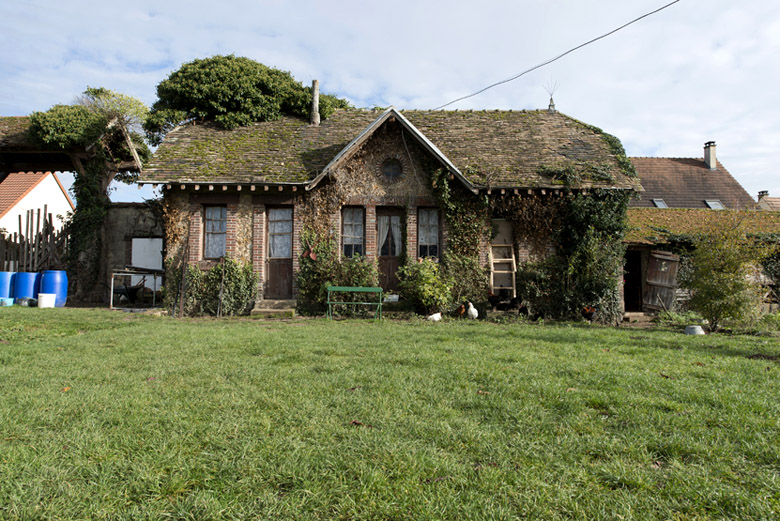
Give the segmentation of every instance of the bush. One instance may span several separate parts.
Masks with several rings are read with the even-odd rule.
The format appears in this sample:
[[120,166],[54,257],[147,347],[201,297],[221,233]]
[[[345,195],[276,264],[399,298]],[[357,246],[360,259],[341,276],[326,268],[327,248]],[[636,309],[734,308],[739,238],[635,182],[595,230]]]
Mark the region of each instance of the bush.
[[449,253],[445,253],[443,261],[443,270],[452,284],[452,300],[455,302],[461,302],[465,299],[475,302],[485,302],[489,292],[489,270],[479,265],[479,259],[475,257],[460,256]]
[[[327,286],[348,286],[375,287],[379,285],[379,272],[376,262],[369,261],[364,257],[357,255],[351,258],[338,259],[337,252],[336,239],[332,237],[324,238],[316,238],[313,232],[304,229],[302,236],[302,241],[304,245],[304,253],[299,260],[299,270],[297,277],[299,290],[297,307],[300,313],[310,315],[323,313],[327,306]],[[348,300],[362,300],[362,296],[354,294],[346,294],[342,296]]]
[[[241,264],[227,256],[222,263],[215,266],[208,271],[204,271],[195,266],[187,265],[184,286],[184,314],[191,316],[205,315],[224,316],[245,314],[249,312],[256,296],[258,277],[253,271],[251,264]],[[178,306],[180,294],[177,288],[181,281],[181,270],[168,270],[166,287],[166,305],[174,312]]]
[[566,257],[559,251],[538,262],[528,263],[518,269],[516,279],[519,296],[533,314],[539,314],[548,318],[566,320],[581,320],[583,308],[592,307],[596,309],[594,320],[607,324],[618,324],[622,318],[622,314],[618,284],[621,273],[623,246],[618,242],[610,242],[591,227]]
[[682,286],[692,291],[688,307],[700,314],[708,321],[708,330],[714,331],[720,328],[725,321],[733,321],[738,324],[745,324],[757,319],[761,302],[761,287],[758,275],[761,261],[769,255],[770,250],[747,236],[740,222],[736,221],[726,226],[721,226],[695,238],[693,244],[694,248],[689,255],[690,267],[681,273],[680,280]]
[[416,312],[426,315],[444,310],[451,302],[453,284],[446,275],[441,272],[439,264],[432,259],[424,258],[415,263],[409,263],[401,267],[398,272],[399,281],[400,297],[410,305]]

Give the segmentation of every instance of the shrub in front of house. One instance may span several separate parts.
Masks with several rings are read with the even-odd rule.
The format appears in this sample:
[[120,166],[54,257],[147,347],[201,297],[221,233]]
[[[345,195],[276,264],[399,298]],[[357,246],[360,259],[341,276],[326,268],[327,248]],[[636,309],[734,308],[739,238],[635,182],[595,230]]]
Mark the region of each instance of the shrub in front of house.
[[773,252],[773,246],[762,244],[754,238],[747,235],[739,220],[727,225],[722,225],[694,238],[692,250],[688,256],[689,268],[680,271],[680,281],[683,288],[690,289],[691,295],[688,305],[690,309],[699,313],[707,320],[709,331],[716,331],[728,321],[739,326],[757,322],[760,317],[760,307],[762,299],[762,289],[760,281],[761,262],[768,258]]
[[[298,288],[297,308],[299,313],[312,315],[325,313],[327,305],[327,286],[375,287],[379,285],[379,273],[377,264],[359,255],[348,258],[338,259],[335,237],[317,238],[305,230],[303,235],[304,253],[299,259],[299,270],[297,274]],[[339,297],[343,299],[359,301],[364,297],[358,294],[345,294]],[[363,313],[364,309],[358,308],[357,312]],[[349,310],[349,315],[355,310]]]
[[218,316],[244,315],[248,313],[255,301],[258,282],[258,276],[253,272],[251,264],[238,262],[226,256],[223,261],[207,271],[202,270],[196,266],[188,265],[184,276],[183,287],[184,295],[181,299],[181,288],[173,287],[182,284],[181,270],[168,270],[168,291],[166,291],[167,305],[172,311],[177,311],[182,300],[184,313],[189,316],[209,315]]
[[442,271],[438,262],[429,258],[424,258],[415,263],[407,263],[398,270],[400,297],[413,309],[418,313],[427,315],[445,310],[451,302],[453,283]]

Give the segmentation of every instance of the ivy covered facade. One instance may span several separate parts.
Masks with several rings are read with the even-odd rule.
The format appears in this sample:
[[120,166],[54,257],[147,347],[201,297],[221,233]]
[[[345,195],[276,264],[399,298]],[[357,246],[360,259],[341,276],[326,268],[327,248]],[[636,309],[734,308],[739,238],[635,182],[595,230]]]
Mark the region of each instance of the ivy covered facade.
[[225,131],[208,123],[189,123],[169,133],[142,174],[139,183],[164,185],[167,266],[173,271],[186,265],[209,269],[225,256],[250,265],[258,278],[257,307],[265,300],[311,298],[305,275],[323,263],[359,257],[378,269],[383,288],[396,290],[398,269],[423,257],[436,258],[454,283],[453,299],[530,301],[552,315],[569,316],[586,306],[608,307],[603,298],[618,299],[627,201],[642,188],[617,139],[556,111],[401,111],[391,108],[384,111],[341,109],[318,125],[291,117]]

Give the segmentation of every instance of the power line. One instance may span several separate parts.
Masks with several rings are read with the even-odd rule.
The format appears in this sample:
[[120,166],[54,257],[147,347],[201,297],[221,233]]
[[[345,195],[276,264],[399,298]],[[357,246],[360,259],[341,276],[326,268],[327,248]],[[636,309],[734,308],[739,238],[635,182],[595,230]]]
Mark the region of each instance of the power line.
[[531,72],[556,61],[575,51],[580,49],[597,41],[605,38],[643,19],[659,12],[679,2],[681,0],[675,0],[667,4],[630,21],[613,30],[570,49],[559,55],[511,77],[489,85],[476,92],[453,100],[432,110],[439,110],[452,104],[475,96],[495,87],[515,80]]

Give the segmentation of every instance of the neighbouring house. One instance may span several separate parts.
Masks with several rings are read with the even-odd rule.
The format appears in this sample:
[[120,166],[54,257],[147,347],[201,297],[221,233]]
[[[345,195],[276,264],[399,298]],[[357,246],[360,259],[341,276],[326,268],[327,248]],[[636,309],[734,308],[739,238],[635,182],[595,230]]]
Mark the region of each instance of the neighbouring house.
[[[728,222],[734,211],[756,210],[756,202],[717,159],[715,142],[704,143],[704,158],[659,158],[643,157],[631,158],[644,189],[641,198],[632,201],[628,213],[629,231],[626,238],[627,247],[625,269],[624,300],[627,312],[668,310],[675,304],[679,256],[671,251],[674,245],[669,243],[669,236],[688,236],[704,232],[712,226]],[[775,233],[780,231],[780,215],[748,211],[741,218],[747,228],[756,233]]]
[[47,219],[51,215],[51,223],[56,231],[62,228],[64,218],[75,208],[70,198],[55,172],[12,172],[5,174],[0,174],[0,230],[4,230],[7,235],[17,232],[21,235],[26,235],[26,229],[28,214],[31,210],[37,221],[39,226],[43,219]]
[[[28,136],[29,117],[0,117],[0,228],[11,234],[15,232],[26,234],[26,215],[29,210],[44,211],[52,215],[52,223],[56,229],[62,228],[62,219],[57,219],[56,215],[65,216],[74,209],[73,203],[59,179],[57,172],[73,170],[73,161],[68,153],[47,151],[32,143]],[[22,231],[19,222],[20,215],[22,219]]]
[[780,211],[780,197],[770,197],[767,191],[760,191],[758,195],[758,208],[762,210],[773,211]]
[[[567,193],[602,189],[634,192],[641,189],[635,176],[631,175],[618,140],[555,110],[509,111],[400,111],[393,108],[383,110],[340,109],[321,123],[288,117],[226,131],[211,123],[191,122],[171,130],[141,174],[139,183],[163,185],[166,208],[166,260],[172,263],[183,262],[207,269],[225,255],[250,263],[260,279],[258,293],[260,300],[294,299],[298,292],[296,277],[301,256],[308,250],[302,242],[302,231],[309,225],[327,229],[338,239],[340,256],[359,255],[378,262],[384,287],[392,291],[397,283],[396,272],[402,260],[413,261],[421,257],[439,257],[447,250],[450,231],[434,191],[434,172],[445,172],[450,182],[472,198],[558,198]],[[480,262],[491,270],[491,290],[513,296],[517,265],[540,253],[532,245],[519,240],[507,221],[495,220],[493,233],[481,238]]]

